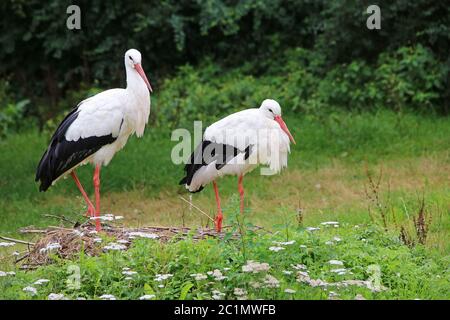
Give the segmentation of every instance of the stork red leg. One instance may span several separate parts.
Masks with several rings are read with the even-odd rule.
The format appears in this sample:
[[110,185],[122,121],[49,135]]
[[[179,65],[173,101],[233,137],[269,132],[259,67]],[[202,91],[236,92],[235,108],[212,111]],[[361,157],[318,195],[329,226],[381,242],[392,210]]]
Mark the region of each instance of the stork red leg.
[[87,194],[81,184],[74,170],[73,172],[72,170],[71,175],[75,182],[85,201],[87,205],[88,209],[86,213],[86,214],[87,217],[92,216],[90,217],[94,216],[95,210],[94,206],[90,200]]
[[219,194],[217,185],[215,181],[213,181],[213,183],[215,194],[218,212],[216,217],[215,220],[216,231],[219,232],[221,232],[223,216],[221,207]]
[[243,180],[243,176],[242,173],[239,177],[238,182],[238,189],[240,196],[240,212],[243,213],[244,211],[244,193]]
[[95,192],[95,200],[96,204],[95,209],[95,217],[97,217],[96,222],[96,230],[99,231],[101,230],[101,225],[99,217],[100,215],[100,165],[96,165],[94,172],[93,180]]

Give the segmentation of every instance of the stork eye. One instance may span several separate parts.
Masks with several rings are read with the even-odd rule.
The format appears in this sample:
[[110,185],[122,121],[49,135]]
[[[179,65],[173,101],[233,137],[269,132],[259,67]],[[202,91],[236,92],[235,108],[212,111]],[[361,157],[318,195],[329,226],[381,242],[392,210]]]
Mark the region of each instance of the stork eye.
[[272,109],[268,109],[269,111],[269,112],[273,113]]
[[129,58],[132,62],[133,60],[133,59],[130,55]]

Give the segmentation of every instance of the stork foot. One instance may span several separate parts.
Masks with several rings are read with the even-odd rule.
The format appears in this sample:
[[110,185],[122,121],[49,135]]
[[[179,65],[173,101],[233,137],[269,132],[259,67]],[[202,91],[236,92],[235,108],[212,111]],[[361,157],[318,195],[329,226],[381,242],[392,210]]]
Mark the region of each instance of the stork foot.
[[223,215],[221,211],[220,210],[215,219],[215,224],[216,230],[219,234],[221,231],[222,227]]

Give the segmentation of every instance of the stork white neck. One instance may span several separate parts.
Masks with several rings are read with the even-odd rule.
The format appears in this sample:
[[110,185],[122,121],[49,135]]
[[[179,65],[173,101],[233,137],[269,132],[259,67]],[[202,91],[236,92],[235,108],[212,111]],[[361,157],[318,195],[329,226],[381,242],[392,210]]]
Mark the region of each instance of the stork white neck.
[[148,89],[146,84],[142,77],[139,74],[136,69],[129,65],[130,64],[125,63],[126,71],[126,79],[127,85],[126,89],[140,95],[144,93],[148,93]]

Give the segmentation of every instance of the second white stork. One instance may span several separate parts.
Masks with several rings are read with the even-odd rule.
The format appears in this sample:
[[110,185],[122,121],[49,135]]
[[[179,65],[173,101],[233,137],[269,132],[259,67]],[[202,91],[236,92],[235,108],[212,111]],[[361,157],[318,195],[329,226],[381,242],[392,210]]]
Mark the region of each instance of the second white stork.
[[[79,103],[76,108],[71,111],[60,124],[52,137],[49,145],[42,157],[36,171],[36,181],[40,181],[40,191],[45,191],[60,178],[70,174],[74,180],[87,205],[87,216],[95,217],[97,232],[101,229],[99,218],[100,212],[100,169],[102,165],[107,165],[111,160],[116,152],[123,148],[130,136],[135,133],[138,137],[142,136],[150,114],[150,93],[152,89],[141,64],[141,54],[138,50],[130,49],[125,54],[124,61],[126,72],[127,87],[123,89],[111,89],[97,94]],[[76,167],[91,162],[95,167],[93,179],[95,194],[95,207],[82,186],[75,172]]]
[[287,157],[290,150],[290,142],[296,143],[288,128],[281,116],[281,107],[277,101],[270,99],[266,99],[259,108],[248,109],[230,115],[209,126],[205,131],[202,141],[192,154],[185,168],[186,175],[179,183],[185,185],[189,192],[195,193],[201,191],[208,183],[213,182],[218,212],[215,219],[215,224],[217,232],[221,231],[223,216],[216,179],[225,175],[238,175],[238,189],[240,196],[240,211],[244,212],[244,199],[243,176],[261,164],[269,165],[272,173],[279,172],[282,168],[287,166]]

